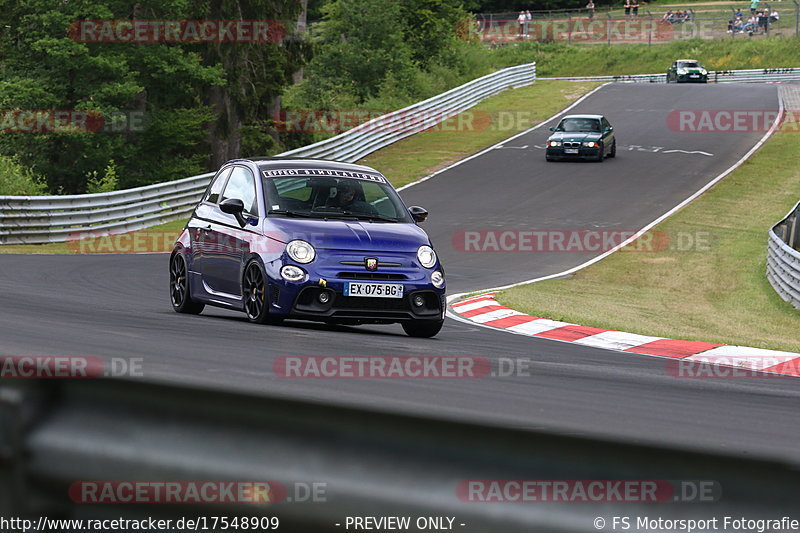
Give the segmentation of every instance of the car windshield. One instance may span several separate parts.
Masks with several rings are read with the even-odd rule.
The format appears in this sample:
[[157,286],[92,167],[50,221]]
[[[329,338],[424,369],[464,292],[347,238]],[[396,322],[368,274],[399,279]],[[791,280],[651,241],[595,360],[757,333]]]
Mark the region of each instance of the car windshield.
[[387,222],[413,222],[408,211],[392,186],[385,181],[381,182],[347,177],[294,176],[264,177],[264,188],[266,192],[268,209],[270,216],[294,216],[306,218],[331,218],[360,219]]
[[678,68],[701,68],[701,66],[698,62],[694,61],[686,61],[682,62],[678,62]]
[[556,131],[569,132],[599,132],[601,131],[599,119],[579,118],[565,118],[560,123],[556,129]]

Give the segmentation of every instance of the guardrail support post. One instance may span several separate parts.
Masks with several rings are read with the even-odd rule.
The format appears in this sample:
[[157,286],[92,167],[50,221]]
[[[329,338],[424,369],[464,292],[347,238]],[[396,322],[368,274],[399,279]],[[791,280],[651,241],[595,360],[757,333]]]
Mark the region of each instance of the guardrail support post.
[[572,22],[572,18],[570,14],[567,21],[568,27],[568,44],[571,45]]
[[793,0],[795,7],[795,36],[797,37],[800,33],[800,4],[797,0]]

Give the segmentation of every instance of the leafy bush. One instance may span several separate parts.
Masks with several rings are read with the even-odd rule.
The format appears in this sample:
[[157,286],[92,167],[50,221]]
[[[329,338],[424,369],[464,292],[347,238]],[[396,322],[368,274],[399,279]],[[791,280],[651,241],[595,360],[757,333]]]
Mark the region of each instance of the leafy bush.
[[47,194],[47,187],[43,179],[32,171],[24,167],[14,157],[0,156],[0,196],[4,195],[21,196],[31,196]]
[[115,191],[118,183],[117,168],[113,160],[111,160],[104,170],[103,176],[99,176],[96,170],[87,174],[87,193],[93,194],[98,193],[105,193]]

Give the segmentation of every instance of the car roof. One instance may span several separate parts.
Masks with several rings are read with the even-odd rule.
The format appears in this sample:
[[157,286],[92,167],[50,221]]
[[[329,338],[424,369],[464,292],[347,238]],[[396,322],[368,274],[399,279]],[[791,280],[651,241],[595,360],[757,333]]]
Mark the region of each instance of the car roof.
[[695,59],[677,59],[676,62],[698,62],[699,64],[699,61]]
[[581,114],[578,114],[574,115],[569,115],[566,116],[561,120],[570,118],[587,119],[602,119],[603,115]]
[[244,158],[236,159],[226,162],[225,164],[240,162],[251,162],[257,165],[260,170],[280,169],[307,168],[348,171],[365,172],[380,174],[377,170],[364,165],[313,158],[260,157]]

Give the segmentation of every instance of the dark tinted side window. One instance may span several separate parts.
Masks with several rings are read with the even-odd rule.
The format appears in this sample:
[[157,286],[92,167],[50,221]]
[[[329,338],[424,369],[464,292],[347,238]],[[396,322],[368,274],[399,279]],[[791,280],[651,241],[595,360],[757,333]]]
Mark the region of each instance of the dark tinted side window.
[[229,176],[232,168],[228,168],[218,174],[209,188],[203,201],[216,204],[219,200],[219,197],[222,191],[228,176]]

